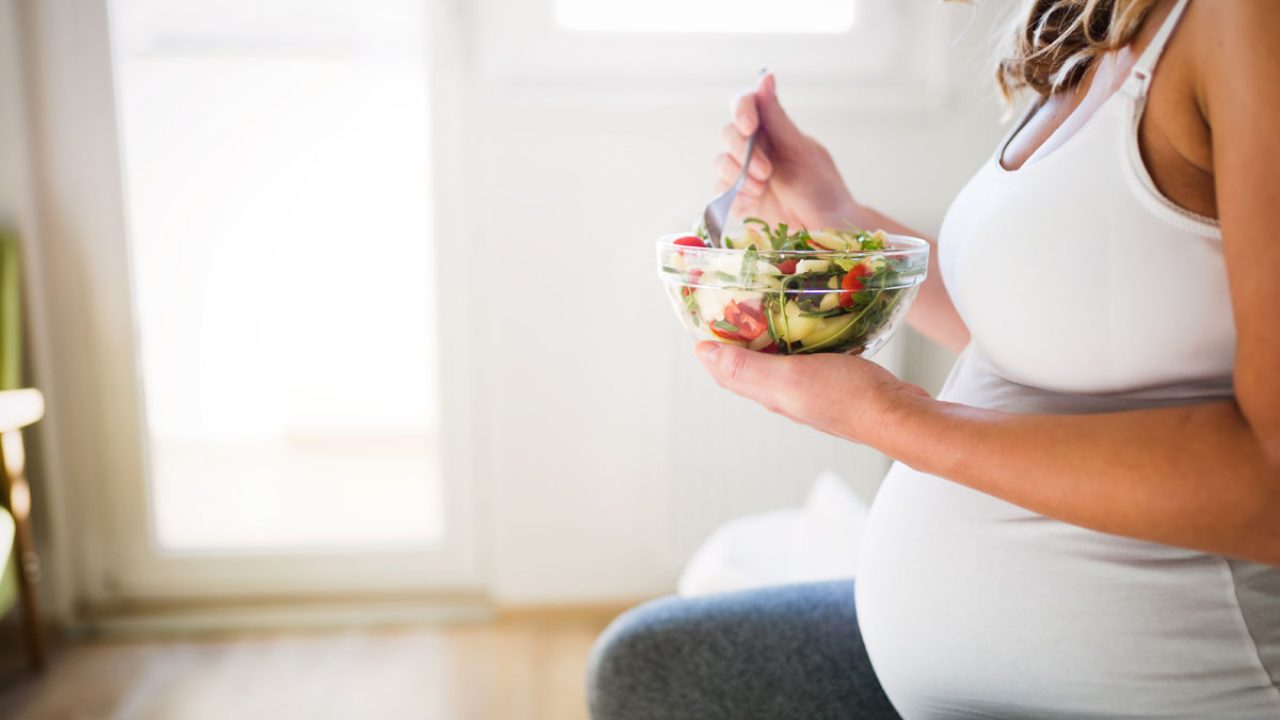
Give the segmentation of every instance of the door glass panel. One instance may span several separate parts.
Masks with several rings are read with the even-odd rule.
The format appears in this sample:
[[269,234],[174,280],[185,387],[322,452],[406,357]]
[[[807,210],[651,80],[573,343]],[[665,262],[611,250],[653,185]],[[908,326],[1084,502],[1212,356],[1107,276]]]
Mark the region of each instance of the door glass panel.
[[428,117],[422,0],[112,0],[112,27],[137,325],[148,428],[150,519],[158,547],[166,551],[256,551],[429,545],[441,539],[444,523],[437,443],[433,258],[429,239]]

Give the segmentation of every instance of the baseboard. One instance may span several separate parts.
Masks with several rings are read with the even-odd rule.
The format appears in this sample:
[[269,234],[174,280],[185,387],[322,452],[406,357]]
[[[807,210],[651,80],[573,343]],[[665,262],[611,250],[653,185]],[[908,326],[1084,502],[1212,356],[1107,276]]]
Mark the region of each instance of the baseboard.
[[311,599],[301,598],[166,602],[128,602],[82,609],[79,619],[67,626],[66,634],[72,637],[118,638],[202,634],[231,634],[249,631],[294,631],[434,625],[452,623],[489,621],[496,616],[490,601],[481,596],[428,596]]
[[496,618],[501,621],[522,622],[595,621],[608,622],[627,610],[654,598],[641,598],[629,601],[614,601],[599,603],[531,604],[500,604],[495,609]]

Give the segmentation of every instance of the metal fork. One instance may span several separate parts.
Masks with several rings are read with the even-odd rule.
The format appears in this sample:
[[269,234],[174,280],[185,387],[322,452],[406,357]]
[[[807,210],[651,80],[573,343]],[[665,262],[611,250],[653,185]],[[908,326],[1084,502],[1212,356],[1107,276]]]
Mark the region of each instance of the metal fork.
[[734,199],[745,181],[759,130],[758,125],[756,130],[748,137],[740,172],[735,181],[726,191],[709,201],[704,210],[701,223],[705,230],[712,247],[723,247],[722,235],[724,226],[728,218]]

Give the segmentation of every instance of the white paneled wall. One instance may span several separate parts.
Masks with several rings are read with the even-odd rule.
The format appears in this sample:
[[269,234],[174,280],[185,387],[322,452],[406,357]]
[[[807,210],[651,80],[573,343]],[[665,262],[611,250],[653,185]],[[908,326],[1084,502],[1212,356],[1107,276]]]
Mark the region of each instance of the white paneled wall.
[[[606,600],[667,593],[687,554],[717,522],[738,514],[795,504],[822,468],[840,471],[866,498],[872,495],[887,465],[878,454],[788,423],[713,386],[690,355],[691,343],[678,328],[654,275],[653,242],[657,234],[685,228],[708,194],[711,164],[733,87],[717,87],[704,98],[648,91],[638,100],[614,89],[606,95],[496,86],[476,81],[468,93],[470,121],[471,271],[478,275],[471,301],[485,308],[479,362],[487,404],[478,431],[489,440],[485,473],[491,541],[489,574],[496,597],[509,603]],[[937,109],[873,112],[798,104],[792,113],[811,133],[828,143],[856,194],[928,232],[936,230],[949,199],[988,153],[1000,133],[998,108],[990,78],[992,25],[1003,8],[941,5],[936,10],[948,16],[950,93]],[[916,380],[935,387],[949,359],[904,336],[901,366]],[[787,101],[787,77],[780,77],[780,96]]]

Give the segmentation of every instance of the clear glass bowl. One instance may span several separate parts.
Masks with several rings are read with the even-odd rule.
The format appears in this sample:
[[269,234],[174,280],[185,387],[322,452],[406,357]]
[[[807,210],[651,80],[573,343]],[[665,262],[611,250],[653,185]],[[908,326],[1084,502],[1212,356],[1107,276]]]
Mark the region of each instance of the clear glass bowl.
[[657,245],[659,273],[677,316],[697,340],[709,340],[776,354],[838,353],[867,356],[886,344],[901,323],[927,274],[929,246],[923,239],[887,234],[883,251],[788,251],[694,247],[672,243],[681,234],[660,238]]

